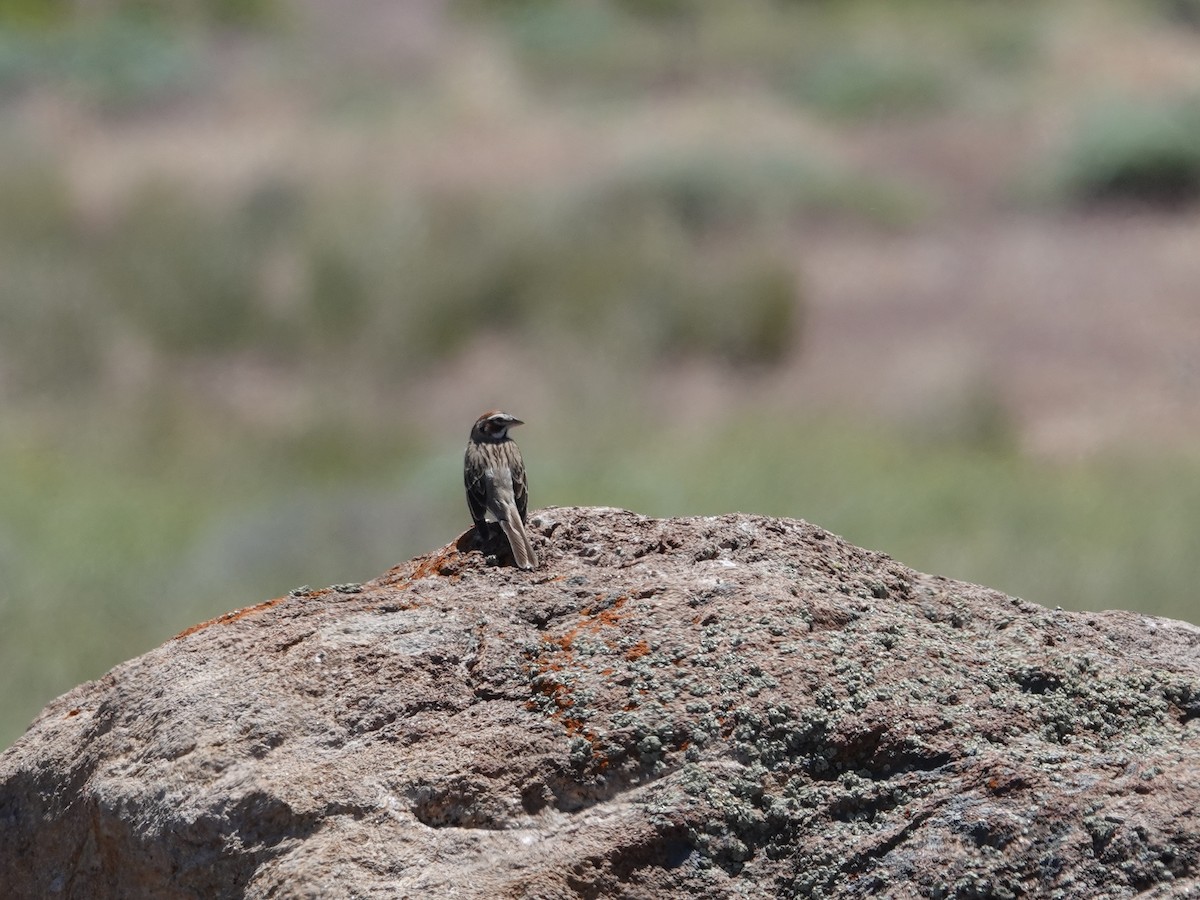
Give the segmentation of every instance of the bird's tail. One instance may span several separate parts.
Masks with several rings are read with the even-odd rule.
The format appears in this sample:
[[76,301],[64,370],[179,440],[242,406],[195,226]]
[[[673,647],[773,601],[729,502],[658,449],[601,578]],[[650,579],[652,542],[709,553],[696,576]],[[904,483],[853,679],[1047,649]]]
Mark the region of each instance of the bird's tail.
[[536,568],[538,564],[537,556],[527,534],[525,527],[515,506],[509,505],[505,511],[505,516],[499,522],[507,538],[513,553],[514,558],[519,568],[526,569]]

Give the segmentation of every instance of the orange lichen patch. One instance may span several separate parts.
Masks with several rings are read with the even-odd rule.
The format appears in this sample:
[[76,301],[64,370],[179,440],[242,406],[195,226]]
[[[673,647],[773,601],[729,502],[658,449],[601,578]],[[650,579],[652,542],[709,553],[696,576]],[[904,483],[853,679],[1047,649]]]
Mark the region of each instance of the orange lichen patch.
[[[194,625],[177,634],[173,639],[178,640],[214,625],[226,625],[245,617],[262,612],[283,602],[287,597],[279,597],[256,605],[232,611],[206,621]],[[314,595],[328,593],[324,590],[311,592]]]
[[620,596],[614,600],[611,604],[595,613],[591,612],[591,607],[585,608],[580,614],[586,617],[593,617],[601,620],[608,624],[612,624],[619,620],[620,617],[616,615],[616,611],[622,608],[627,602],[629,598],[626,596]]
[[399,601],[391,599],[413,587],[416,582],[431,577],[440,577],[455,581],[462,579],[459,573],[464,558],[454,543],[440,550],[392,568],[385,576],[363,586],[371,588],[374,595],[385,594],[389,598],[380,609],[389,612],[412,609],[422,605],[421,600]]
[[372,586],[377,585],[393,587],[409,587],[414,581],[433,576],[446,577],[454,581],[460,580],[459,570],[469,549],[466,538],[473,533],[469,530],[457,540],[438,550],[393,567],[382,576],[368,583]]
[[650,647],[646,641],[643,639],[639,641],[625,653],[625,659],[632,662],[646,655],[650,652]]
[[570,695],[569,688],[565,685],[545,678],[536,688],[541,693],[551,699],[559,711],[556,716],[575,705],[575,701]]
[[[534,684],[535,690],[548,697],[554,705],[550,709],[533,701],[526,704],[528,710],[540,708],[548,712],[551,718],[560,722],[569,736],[583,736],[592,745],[592,758],[601,772],[609,763],[597,746],[598,739],[594,733],[583,730],[583,718],[568,713],[577,705],[568,685],[547,676],[585,664],[574,658],[574,643],[583,634],[595,634],[605,628],[616,625],[622,617],[620,611],[630,598],[623,596],[615,599],[608,606],[594,610],[589,607],[581,611],[579,622],[559,636],[547,636],[543,638],[542,651],[529,661],[537,676]],[[637,658],[650,650],[647,644],[641,642],[642,650],[631,658]],[[614,669],[610,666],[601,671],[603,675],[613,675]],[[612,642],[604,642],[612,649]]]
[[367,584],[373,586],[396,586],[407,587],[411,582],[411,563],[405,563],[391,568],[383,575]]
[[616,625],[622,617],[617,611],[627,602],[628,598],[623,596],[616,599],[611,606],[592,614],[590,607],[582,610],[580,614],[583,620],[558,638],[546,638],[547,642],[557,645],[563,652],[570,652],[575,639],[583,632],[594,633],[603,627]]
[[448,577],[452,580],[457,580],[462,576],[458,576],[458,565],[460,561],[460,551],[456,544],[450,544],[438,551],[416,559],[410,578],[413,581],[434,576],[443,576]]
[[563,721],[564,728],[569,736],[581,736],[591,744],[591,755],[598,768],[602,771],[609,765],[609,761],[599,747],[599,739],[594,731],[584,731],[584,724],[580,719],[567,717]]
[[592,759],[598,770],[602,772],[606,770],[610,764],[610,760],[605,754],[599,746],[599,738],[594,732],[588,731],[583,733],[583,737],[591,744],[591,751]]

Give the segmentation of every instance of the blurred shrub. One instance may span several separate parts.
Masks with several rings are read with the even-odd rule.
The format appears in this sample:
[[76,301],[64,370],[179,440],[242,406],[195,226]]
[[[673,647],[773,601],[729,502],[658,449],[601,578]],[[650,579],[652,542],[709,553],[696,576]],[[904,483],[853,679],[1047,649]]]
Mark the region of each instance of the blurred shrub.
[[1034,64],[1042,30],[1038,7],[1028,3],[957,3],[945,0],[895,5],[874,0],[789,0],[598,0],[583,4],[560,4],[530,0],[462,0],[459,5],[502,27],[526,72],[546,91],[598,96],[722,83],[750,90],[766,89],[790,100],[842,118],[887,115],[912,115],[941,109],[985,85],[1011,84],[1014,70]]
[[64,26],[76,20],[91,24],[108,20],[137,18],[146,21],[183,21],[219,25],[257,25],[275,21],[280,11],[278,0],[0,0],[0,27],[23,26]]
[[1200,28],[1200,0],[1159,0],[1157,6],[1168,21],[1192,28]]
[[87,269],[73,264],[79,236],[75,228],[66,185],[60,173],[49,164],[31,160],[10,158],[0,171],[0,381],[20,392],[45,390],[87,381],[98,374],[106,333],[97,321],[104,304],[90,305]]
[[989,453],[1002,457],[1013,456],[1019,447],[1019,428],[998,386],[987,380],[979,380],[948,386],[940,395],[927,398],[923,404],[910,411],[902,430],[914,445],[924,444],[943,448],[954,447],[976,453]]
[[90,22],[36,30],[20,27],[0,27],[0,92],[10,93],[35,84],[53,84],[104,109],[116,109],[175,96],[192,85],[201,70],[196,48],[182,35],[170,32],[158,24],[125,16],[112,16]]
[[1058,179],[1062,190],[1069,198],[1084,202],[1125,201],[1172,207],[1194,202],[1200,197],[1200,99],[1190,99],[1142,104],[1129,101],[1111,101],[1094,107],[1083,115],[1060,164]]
[[153,16],[168,15],[187,20],[213,25],[243,27],[250,26],[255,27],[276,25],[281,21],[283,10],[280,0],[120,0],[118,6]]
[[0,0],[0,96],[34,85],[53,85],[105,110],[123,110],[142,104],[175,98],[194,87],[204,74],[203,54],[198,42],[206,29],[262,28],[282,23],[279,0],[98,0]]
[[700,159],[687,163],[630,167],[572,187],[515,192],[436,191],[383,195],[374,185],[336,181],[327,189],[283,181],[268,183],[240,199],[202,197],[173,184],[147,182],[101,225],[77,222],[60,174],[49,164],[27,162],[0,172],[0,365],[21,391],[93,390],[119,384],[130,390],[129,359],[158,379],[170,379],[188,363],[253,358],[285,372],[332,366],[386,384],[457,352],[483,334],[506,333],[528,346],[574,347],[635,369],[675,357],[706,357],[736,366],[777,364],[794,350],[802,329],[804,299],[798,287],[798,266],[784,247],[782,227],[804,215],[828,215],[840,203],[827,183],[803,166]]
[[95,261],[99,278],[120,318],[160,350],[172,354],[182,352],[221,353],[258,341],[266,330],[255,282],[263,245],[270,233],[254,227],[254,217],[244,208],[228,210],[213,209],[163,185],[149,187],[132,200],[118,229],[109,235]]
[[851,49],[826,55],[813,65],[802,68],[784,81],[786,93],[837,116],[850,117],[908,114],[935,109],[945,104],[950,96],[952,79],[927,58],[862,52]]
[[630,358],[650,362],[673,357],[698,356],[741,366],[780,363],[798,337],[799,311],[803,304],[792,265],[783,255],[750,241],[722,239],[694,229],[663,198],[634,193],[613,195],[605,201],[583,202],[564,212],[557,225],[549,221],[547,266],[539,270],[527,264],[524,269],[531,277],[523,293],[567,334],[611,335],[613,347]]
[[772,363],[781,359],[793,340],[798,303],[791,263],[753,243],[765,233],[752,225],[750,240],[721,237],[674,204],[669,193],[655,194],[635,184],[598,185],[539,198],[447,194],[410,198],[408,210],[376,209],[368,214],[374,239],[338,237],[319,224],[310,258],[314,261],[313,301],[331,287],[365,315],[361,340],[372,356],[394,352],[398,338],[407,345],[401,357],[409,366],[453,353],[480,332],[506,332],[555,342],[572,341],[638,366],[672,354],[710,356],[734,363]]
[[0,0],[0,27],[39,27],[63,23],[68,18],[72,8],[72,0]]
[[616,196],[640,195],[640,202],[661,204],[669,215],[692,233],[727,232],[753,228],[772,232],[812,219],[841,219],[888,227],[910,225],[925,213],[925,199],[903,184],[868,176],[794,153],[790,155],[754,155],[747,157],[702,154],[659,160],[632,166],[609,190]]
[[629,16],[610,4],[523,4],[502,18],[519,60],[544,85],[603,95],[612,91],[635,90],[671,79],[693,68],[687,58],[671,48],[670,33]]
[[71,241],[73,234],[73,219],[68,188],[62,173],[51,163],[36,159],[30,151],[11,150],[0,167],[0,250],[7,248],[27,250],[60,246]]

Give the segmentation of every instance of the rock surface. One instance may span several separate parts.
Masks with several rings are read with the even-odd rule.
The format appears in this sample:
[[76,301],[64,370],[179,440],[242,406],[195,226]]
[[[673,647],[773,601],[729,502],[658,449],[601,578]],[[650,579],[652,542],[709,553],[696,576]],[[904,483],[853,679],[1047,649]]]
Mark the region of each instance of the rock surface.
[[457,544],[399,567],[371,583],[290,595],[207,622],[53,701],[0,761],[0,881],[6,898],[742,897],[1200,897],[1200,628],[1135,614],[1052,611],[984,588],[921,574],[803,522],[744,515],[659,521],[612,509],[549,508],[530,519],[542,568],[526,574]]

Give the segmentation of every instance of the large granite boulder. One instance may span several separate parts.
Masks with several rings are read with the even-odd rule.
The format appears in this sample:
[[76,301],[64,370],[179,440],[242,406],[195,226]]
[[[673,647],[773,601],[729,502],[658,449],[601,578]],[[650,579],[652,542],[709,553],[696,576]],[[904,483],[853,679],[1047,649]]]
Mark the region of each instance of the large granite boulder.
[[459,543],[405,564],[370,583],[299,593],[219,616],[55,700],[0,759],[0,886],[13,898],[787,897],[1200,898],[1200,629],[1138,614],[1055,612],[996,591],[919,573],[804,522],[747,515],[659,520],[611,509],[549,508],[530,518],[542,567],[525,573]]

